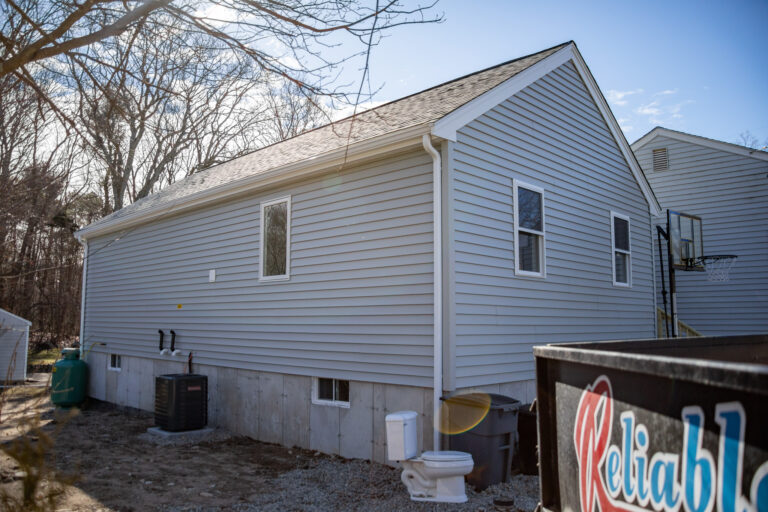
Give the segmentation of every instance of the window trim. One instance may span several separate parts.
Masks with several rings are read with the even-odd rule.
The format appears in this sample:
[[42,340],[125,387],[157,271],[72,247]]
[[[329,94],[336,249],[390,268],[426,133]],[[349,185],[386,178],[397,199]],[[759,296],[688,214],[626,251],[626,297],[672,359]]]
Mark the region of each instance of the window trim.
[[[513,178],[514,230],[514,271],[516,276],[542,278],[546,278],[546,233],[545,210],[545,189]],[[521,188],[541,194],[542,231],[525,228],[519,226],[519,212],[518,189]],[[522,229],[522,232],[539,236],[540,265],[541,271],[535,272],[520,269],[519,238],[519,233]]]
[[[290,279],[291,241],[291,195],[260,202],[260,207],[259,262],[259,281],[284,281]],[[264,276],[264,257],[265,251],[264,236],[265,232],[264,227],[265,221],[265,217],[264,213],[266,208],[273,205],[283,203],[287,203],[286,228],[286,273],[282,275]]]
[[346,379],[340,379],[328,377],[312,377],[312,391],[311,400],[312,404],[317,405],[331,406],[343,408],[350,408],[350,402],[336,400],[319,399],[319,379],[322,378],[329,379],[333,381],[339,381],[346,380],[349,384],[351,395],[351,382]]
[[[107,368],[111,371],[120,372],[122,367],[122,361],[121,354],[109,353],[107,359]],[[118,366],[113,366],[112,361],[113,356],[117,359]]]
[[[618,287],[631,288],[632,284],[632,255],[631,232],[631,221],[629,216],[610,210],[611,247],[612,277],[614,286]],[[614,218],[624,219],[627,223],[628,242],[629,250],[620,249],[616,247]],[[615,256],[617,252],[627,255],[627,283],[617,281],[616,264]]]

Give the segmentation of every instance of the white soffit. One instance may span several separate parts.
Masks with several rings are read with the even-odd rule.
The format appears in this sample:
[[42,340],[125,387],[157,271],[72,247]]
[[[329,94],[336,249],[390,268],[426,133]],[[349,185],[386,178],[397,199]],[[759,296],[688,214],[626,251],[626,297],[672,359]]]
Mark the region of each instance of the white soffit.
[[764,161],[768,161],[768,152],[750,148],[743,146],[677,131],[661,127],[656,127],[636,141],[631,146],[633,150],[637,151],[657,137],[662,136],[677,140],[732,153],[742,156],[754,158]]
[[661,214],[661,208],[635,157],[633,152],[587,66],[575,45],[572,43],[474,99],[434,123],[432,133],[437,136],[455,142],[457,130],[509,98],[518,92],[569,61],[573,63],[598,108],[643,194],[653,215],[657,216]]

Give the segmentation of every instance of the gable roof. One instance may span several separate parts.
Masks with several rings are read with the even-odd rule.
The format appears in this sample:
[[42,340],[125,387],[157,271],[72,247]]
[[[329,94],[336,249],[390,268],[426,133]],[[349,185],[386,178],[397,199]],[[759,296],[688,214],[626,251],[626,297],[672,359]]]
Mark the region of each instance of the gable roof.
[[641,137],[631,145],[633,151],[637,151],[656,138],[662,136],[681,141],[699,145],[743,156],[750,157],[765,161],[768,161],[768,152],[743,146],[692,134],[657,126]]
[[596,102],[652,209],[660,211],[660,207],[615,119],[575,46],[572,41],[464,76],[304,133],[194,174],[113,213],[78,231],[76,235],[80,239],[121,229],[247,191],[337,165],[341,167],[353,160],[391,149],[420,145],[422,135],[428,134],[455,141],[455,130],[567,61],[573,61]]
[[15,324],[18,325],[32,326],[32,322],[1,308],[0,309],[0,327],[3,327],[6,322],[11,325]]

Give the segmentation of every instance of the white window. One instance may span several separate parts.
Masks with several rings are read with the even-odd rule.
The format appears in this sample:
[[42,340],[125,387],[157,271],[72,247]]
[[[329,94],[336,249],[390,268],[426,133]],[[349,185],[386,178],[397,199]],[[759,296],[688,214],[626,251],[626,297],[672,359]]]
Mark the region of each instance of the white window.
[[108,365],[109,370],[116,371],[121,371],[121,355],[117,354],[110,354],[109,357],[109,367]]
[[288,279],[290,275],[290,246],[291,196],[261,203],[260,240],[260,280],[281,280]]
[[514,217],[515,257],[515,275],[538,277],[545,277],[545,234],[544,211],[544,189],[513,180]]
[[350,384],[348,380],[343,380],[327,378],[315,378],[313,381],[313,389],[312,402],[321,405],[331,405],[341,407],[350,407],[349,396],[349,390]]
[[611,211],[611,232],[612,248],[613,270],[613,284],[616,286],[631,286],[631,256],[630,233],[630,220],[628,216],[622,215]]

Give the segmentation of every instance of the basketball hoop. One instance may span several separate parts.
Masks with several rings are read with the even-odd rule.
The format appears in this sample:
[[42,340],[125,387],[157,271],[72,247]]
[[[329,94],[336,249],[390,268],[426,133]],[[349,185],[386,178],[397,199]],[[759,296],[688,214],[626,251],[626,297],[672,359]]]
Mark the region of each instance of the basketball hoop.
[[714,282],[727,282],[729,279],[729,271],[738,256],[734,255],[711,255],[699,258],[699,261],[706,271],[708,276],[708,280]]

